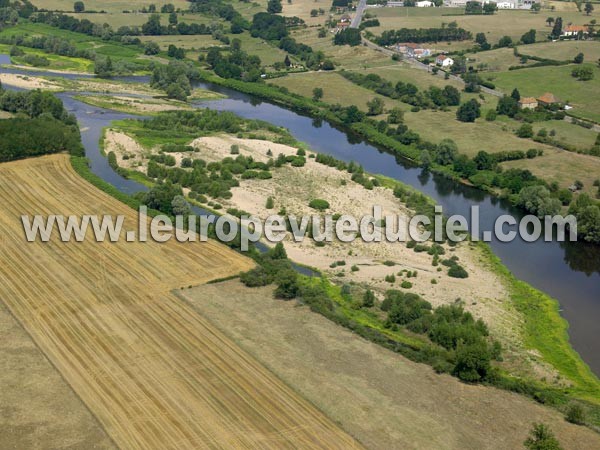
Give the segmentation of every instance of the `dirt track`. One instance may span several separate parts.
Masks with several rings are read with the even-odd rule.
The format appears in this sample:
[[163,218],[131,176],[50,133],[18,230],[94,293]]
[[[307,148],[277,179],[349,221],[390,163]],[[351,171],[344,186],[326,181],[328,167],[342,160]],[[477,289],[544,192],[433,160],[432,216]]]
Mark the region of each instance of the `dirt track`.
[[20,214],[124,214],[130,229],[136,226],[134,212],[81,179],[71,168],[65,155],[56,155],[0,165],[0,196],[3,200],[0,218],[0,297],[96,417],[118,446],[127,448],[351,448],[359,445],[313,406],[289,388],[194,311],[192,307],[169,293],[171,289],[202,283],[251,268],[251,261],[214,242],[190,244],[124,243],[97,243],[89,239],[81,243],[62,243],[55,239],[46,244],[26,242],[20,220]]

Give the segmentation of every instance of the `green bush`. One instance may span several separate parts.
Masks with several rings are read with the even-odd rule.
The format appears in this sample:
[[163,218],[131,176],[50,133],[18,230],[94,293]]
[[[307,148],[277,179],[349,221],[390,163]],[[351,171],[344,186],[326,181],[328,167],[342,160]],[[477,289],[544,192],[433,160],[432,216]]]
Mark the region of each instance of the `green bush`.
[[329,203],[325,200],[321,199],[314,199],[309,202],[309,207],[310,207],[319,211],[323,211],[329,208],[330,207]]

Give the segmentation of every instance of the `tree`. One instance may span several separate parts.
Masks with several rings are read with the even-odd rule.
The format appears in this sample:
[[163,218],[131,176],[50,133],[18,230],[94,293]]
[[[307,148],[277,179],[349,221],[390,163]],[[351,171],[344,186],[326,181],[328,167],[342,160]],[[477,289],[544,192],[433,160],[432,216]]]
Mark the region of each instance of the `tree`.
[[291,61],[289,57],[290,56],[286,54],[286,56],[284,60],[284,65],[289,68],[291,65]]
[[481,50],[489,50],[491,47],[487,40],[485,33],[477,33],[476,35],[475,42],[480,46]]
[[517,88],[514,88],[511,94],[511,98],[512,98],[518,102],[521,98],[520,92],[519,92]]
[[[404,118],[404,111],[397,107],[393,107],[389,112],[388,119],[388,123],[393,124],[398,124],[403,122]],[[600,139],[600,133],[597,138]]]
[[560,444],[547,425],[540,423],[536,423],[530,432],[530,436],[524,441],[524,446],[530,450],[562,450]]
[[585,5],[585,12],[588,16],[594,11],[594,7],[591,2],[587,2]]
[[173,12],[169,14],[169,24],[172,25],[177,25],[178,21],[178,18],[177,13]]
[[374,306],[375,302],[375,296],[373,292],[369,289],[367,289],[363,297],[363,301],[362,306],[365,307],[370,307]]
[[594,72],[592,68],[593,67],[586,66],[582,67],[578,67],[572,70],[572,76],[576,78],[581,81],[588,81],[593,79],[594,77]]
[[319,13],[320,12],[316,9],[312,9],[310,12],[310,16],[313,17],[317,17]]
[[458,154],[458,148],[456,144],[453,140],[449,139],[444,139],[438,144],[437,151],[435,157],[436,163],[443,165],[449,165],[453,163],[456,158]]
[[144,35],[148,35],[152,36],[161,35],[162,31],[160,20],[160,14],[152,14],[146,23],[142,25],[142,32]]
[[490,170],[496,165],[496,161],[493,156],[485,151],[479,151],[473,159],[475,163],[478,170]]
[[513,42],[511,37],[509,36],[503,36],[499,41],[497,45],[498,48],[508,47],[512,46]]
[[367,102],[368,111],[367,114],[370,115],[378,115],[383,113],[384,105],[383,101],[380,97],[376,97],[371,100]]
[[550,193],[546,187],[538,185],[524,187],[519,193],[517,201],[517,205],[534,214],[541,218],[547,215],[554,215],[559,213],[561,209],[561,203],[558,199],[551,197]]
[[144,47],[144,51],[145,55],[157,55],[160,51],[160,47],[157,43],[152,41],[148,41],[145,45]]
[[278,285],[275,291],[275,297],[286,300],[295,298],[298,295],[300,288],[298,284],[298,277],[295,271],[291,268],[281,272],[277,274],[277,283]]
[[480,108],[480,104],[475,99],[471,99],[460,106],[457,111],[456,114],[458,120],[464,122],[473,122],[481,115]]
[[582,53],[578,53],[575,57],[573,61],[574,63],[578,64],[582,64],[584,60],[584,54]]
[[323,89],[319,87],[317,87],[313,89],[313,100],[318,101],[322,99],[324,94]]
[[81,1],[76,1],[73,6],[74,12],[79,13],[81,13],[85,11],[85,6],[83,2]]
[[521,138],[532,138],[534,134],[532,126],[528,123],[525,123],[521,125],[521,127],[516,131],[516,135]]
[[476,382],[486,378],[491,369],[490,359],[491,360],[490,353],[486,341],[480,340],[471,344],[464,344],[460,342],[456,350],[456,364],[452,372],[462,380],[470,382]]
[[360,30],[353,28],[346,28],[335,35],[334,40],[334,45],[345,45],[356,46],[360,44],[361,40]]
[[550,35],[553,39],[557,39],[561,36],[562,32],[563,25],[561,16],[559,17],[554,21],[554,25],[552,31]]
[[513,97],[505,96],[500,98],[497,105],[496,110],[497,114],[502,115],[506,115],[512,118],[518,111],[518,105],[517,101]]
[[273,197],[269,196],[266,201],[265,208],[268,209],[273,209],[274,207],[274,202]]
[[550,26],[554,23],[554,18],[552,17],[548,17],[546,20],[547,25]]
[[282,7],[281,0],[268,0],[267,8],[267,12],[271,14],[275,14],[283,12],[282,11]]
[[488,2],[483,5],[483,14],[488,15],[492,15],[498,10],[497,5],[495,2]]
[[459,90],[453,86],[448,85],[444,87],[442,92],[448,106],[456,106],[460,104],[460,98],[461,98]]
[[536,39],[536,30],[534,29],[530,29],[529,31],[523,34],[521,38],[521,42],[524,44],[531,44],[535,43]]
[[182,195],[176,195],[173,199],[171,203],[171,207],[173,215],[176,216],[180,215],[181,216],[186,216],[190,214],[191,210],[190,206]]
[[112,60],[109,56],[105,58],[103,57],[97,56],[95,60],[94,68],[94,72],[98,77],[103,78],[107,78],[112,76],[113,72],[113,67]]

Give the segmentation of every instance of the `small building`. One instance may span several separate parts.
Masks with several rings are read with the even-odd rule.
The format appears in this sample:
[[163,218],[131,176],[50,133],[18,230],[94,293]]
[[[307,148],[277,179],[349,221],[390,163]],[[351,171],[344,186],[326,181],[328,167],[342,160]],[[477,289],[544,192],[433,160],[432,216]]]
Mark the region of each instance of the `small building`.
[[449,67],[453,65],[454,61],[453,59],[445,55],[441,54],[436,57],[435,63],[440,66],[445,67]]
[[350,27],[351,23],[349,22],[343,22],[341,21],[336,24],[336,28],[334,30],[335,33],[338,33],[343,30],[349,27]]
[[445,1],[444,2],[444,6],[451,7],[465,7],[467,2],[467,0],[447,0]]
[[402,1],[388,1],[386,4],[387,7],[402,7],[404,6],[404,2]]
[[350,23],[351,21],[351,16],[347,14],[343,14],[340,19],[340,22],[345,23]]
[[587,26],[573,25],[568,25],[562,29],[562,36],[568,37],[573,36],[577,36],[581,33],[582,35],[586,35],[589,34],[589,29]]
[[560,100],[557,98],[551,93],[544,93],[543,95],[537,98],[537,101],[540,105],[545,106],[550,106],[558,104],[560,104]]
[[433,7],[434,5],[435,4],[431,1],[423,0],[425,1],[419,1],[415,2],[415,6],[418,7]]
[[518,105],[520,109],[533,109],[537,108],[538,104],[538,102],[535,98],[531,97],[523,97],[518,101]]
[[404,46],[405,52],[408,57],[415,58],[419,59],[419,58],[431,56],[431,50],[428,48],[423,48],[420,44],[410,43],[405,44],[400,44]]
[[500,2],[496,3],[497,8],[500,9],[515,9],[515,3],[511,2],[503,1],[504,2]]

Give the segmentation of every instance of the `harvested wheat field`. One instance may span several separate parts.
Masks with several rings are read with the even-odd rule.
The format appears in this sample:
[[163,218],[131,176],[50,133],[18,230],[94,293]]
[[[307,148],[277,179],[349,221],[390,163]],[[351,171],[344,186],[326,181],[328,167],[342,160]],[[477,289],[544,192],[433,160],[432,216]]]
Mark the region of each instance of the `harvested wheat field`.
[[[215,242],[179,244],[173,241],[166,244],[149,243],[96,243],[91,238],[79,243],[62,243],[55,239],[48,243],[27,243],[21,225],[20,214],[124,214],[126,229],[135,229],[136,218],[133,211],[87,183],[73,171],[65,154],[0,164],[0,195],[3,200],[0,218],[0,279],[0,298],[96,418],[119,448],[351,448],[359,445],[312,405],[297,394],[215,328],[188,304],[174,296],[169,290],[231,275],[252,267],[252,261]],[[62,421],[59,414],[53,420]]]

